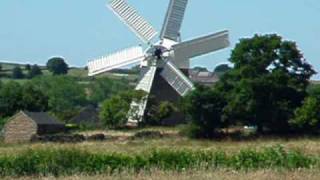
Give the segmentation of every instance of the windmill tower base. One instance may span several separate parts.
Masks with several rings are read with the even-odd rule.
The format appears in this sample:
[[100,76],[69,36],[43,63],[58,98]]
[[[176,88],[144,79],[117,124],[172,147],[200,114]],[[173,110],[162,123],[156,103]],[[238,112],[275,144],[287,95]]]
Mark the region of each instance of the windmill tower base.
[[[176,104],[180,101],[182,97],[179,95],[175,89],[171,87],[171,85],[159,74],[161,73],[163,69],[162,68],[158,68],[156,72],[152,87],[150,92],[150,96],[149,97],[153,98],[152,101],[159,103],[166,101],[171,103]],[[178,112],[173,113],[170,117],[163,119],[159,120],[161,121],[161,125],[170,126],[186,123],[186,118],[184,114],[184,113],[178,111]],[[189,75],[189,69],[180,69],[188,78]],[[150,108],[151,104],[150,100],[148,100],[146,112],[148,112]]]

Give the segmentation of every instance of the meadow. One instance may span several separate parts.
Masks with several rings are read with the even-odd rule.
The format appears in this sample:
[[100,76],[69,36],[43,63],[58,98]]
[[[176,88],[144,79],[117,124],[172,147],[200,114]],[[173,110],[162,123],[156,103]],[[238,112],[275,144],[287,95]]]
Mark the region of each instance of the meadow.
[[[6,178],[18,177],[22,179],[32,179],[36,178],[55,179],[167,179],[253,179],[261,179],[316,179],[320,174],[320,139],[316,137],[284,138],[277,138],[267,137],[248,140],[235,140],[226,138],[221,140],[195,140],[182,136],[178,132],[180,128],[147,128],[140,130],[105,131],[97,131],[77,132],[86,135],[104,133],[108,139],[100,142],[95,141],[71,144],[72,143],[38,143],[9,145],[5,144],[0,144],[0,167],[7,167],[7,170],[1,169],[2,175]],[[141,131],[152,131],[161,132],[162,137],[138,137],[134,136]],[[6,165],[11,163],[11,166]]]

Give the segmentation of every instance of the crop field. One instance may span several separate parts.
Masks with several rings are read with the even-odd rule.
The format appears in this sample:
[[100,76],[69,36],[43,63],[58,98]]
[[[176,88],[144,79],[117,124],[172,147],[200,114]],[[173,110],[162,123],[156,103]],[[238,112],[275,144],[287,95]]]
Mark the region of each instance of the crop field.
[[[252,140],[237,141],[228,139],[218,141],[210,140],[193,140],[179,135],[177,128],[149,128],[141,130],[111,131],[96,131],[78,132],[85,135],[104,133],[108,139],[100,142],[96,141],[77,143],[37,143],[8,145],[0,144],[0,171],[4,178],[17,177],[24,179],[105,179],[210,179],[258,179],[302,179],[316,179],[320,174],[320,139],[315,137],[311,138],[305,137],[292,139],[284,138],[259,138]],[[136,136],[140,131],[161,132],[161,136]]]

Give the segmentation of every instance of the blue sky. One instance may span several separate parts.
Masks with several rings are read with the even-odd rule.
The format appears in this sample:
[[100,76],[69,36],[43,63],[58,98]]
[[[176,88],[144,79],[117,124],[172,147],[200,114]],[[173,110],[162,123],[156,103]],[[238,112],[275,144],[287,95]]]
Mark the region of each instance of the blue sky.
[[[70,65],[84,66],[90,59],[104,55],[120,49],[130,47],[141,43],[139,39],[124,26],[106,7],[106,0],[0,0],[0,61],[45,64],[50,56],[64,56]],[[296,41],[308,61],[314,66],[316,70],[320,72],[320,47],[319,43],[320,37],[320,0],[190,0],[181,32],[184,40],[194,37],[226,29],[230,30],[232,46],[228,49],[217,52],[210,55],[191,60],[193,66],[205,66],[212,70],[220,62],[226,62],[230,55],[231,50],[241,37],[252,37],[255,34],[278,33],[286,39]],[[128,0],[154,27],[160,31],[169,0]]]

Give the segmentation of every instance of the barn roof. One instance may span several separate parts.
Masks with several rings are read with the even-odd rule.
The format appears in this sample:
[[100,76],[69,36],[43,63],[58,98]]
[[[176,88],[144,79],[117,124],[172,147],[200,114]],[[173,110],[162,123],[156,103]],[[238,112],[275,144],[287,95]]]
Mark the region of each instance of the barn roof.
[[43,112],[32,112],[24,111],[21,113],[23,113],[34,121],[39,125],[62,125],[64,124],[60,122],[48,114],[49,113]]
[[100,124],[99,113],[97,109],[95,107],[91,106],[86,106],[88,107],[83,108],[79,114],[70,120],[71,123],[79,124],[83,124],[83,123],[99,125]]

